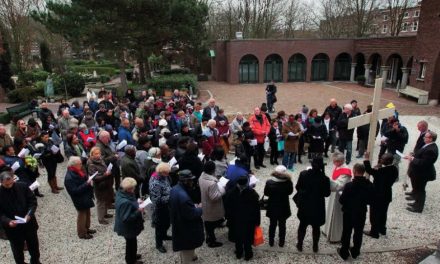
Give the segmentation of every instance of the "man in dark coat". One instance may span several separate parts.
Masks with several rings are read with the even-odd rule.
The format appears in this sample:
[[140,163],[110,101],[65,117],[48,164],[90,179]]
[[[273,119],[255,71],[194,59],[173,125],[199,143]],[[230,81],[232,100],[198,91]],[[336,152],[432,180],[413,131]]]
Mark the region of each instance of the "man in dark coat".
[[94,207],[93,198],[94,200],[92,181],[87,175],[85,171],[82,169],[82,165],[81,158],[77,156],[73,156],[69,158],[67,170],[64,183],[67,191],[69,194],[78,213],[77,222],[77,233],[79,238],[84,239],[90,239],[94,237],[91,235],[97,231],[90,229],[90,208]]
[[53,113],[48,107],[46,102],[42,102],[44,103],[41,103],[39,112],[38,113],[39,119],[41,120],[42,126],[42,130],[47,130],[49,129],[49,125],[47,121],[47,120],[49,117],[49,116],[53,119],[51,120],[56,120],[54,115]]
[[330,180],[326,176],[322,157],[312,159],[312,168],[301,172],[296,187],[298,193],[294,196],[294,200],[298,208],[298,212],[297,215],[300,221],[300,224],[298,230],[298,238],[297,249],[302,252],[303,246],[303,241],[306,234],[307,225],[312,225],[313,231],[312,230],[313,242],[313,251],[317,253],[320,234],[320,226],[324,225],[326,220],[325,201],[325,197],[330,196]]
[[[331,118],[331,122],[334,124],[336,124],[339,119],[339,117],[342,113],[342,111],[341,107],[338,106],[337,103],[336,99],[332,98],[330,101],[330,102],[329,106],[327,106],[324,112],[325,114],[325,112],[329,113]],[[330,137],[330,142],[332,146],[331,153],[335,152],[334,151],[334,149],[337,143],[337,139],[336,132],[329,134],[331,138]]]
[[218,112],[219,111],[219,107],[216,105],[215,104],[215,99],[211,98],[208,103],[208,106],[207,106],[203,109],[202,118],[213,119],[214,119]]
[[115,217],[114,230],[119,236],[123,236],[126,241],[126,248],[125,259],[127,264],[140,264],[144,262],[137,260],[141,258],[141,254],[137,254],[137,237],[145,227],[143,225],[144,221],[142,216],[143,208],[139,208],[139,204],[136,199],[134,192],[135,192],[136,182],[133,178],[127,177],[121,183],[121,189],[117,192],[115,200]]
[[268,108],[269,113],[273,113],[274,111],[273,107],[275,103],[277,100],[276,95],[277,91],[277,87],[275,85],[274,81],[271,81],[266,87],[265,91],[266,91],[267,108]]
[[120,180],[120,173],[119,166],[117,166],[118,159],[118,155],[114,153],[110,146],[111,136],[109,132],[105,131],[101,131],[98,135],[98,139],[96,145],[96,146],[100,148],[102,157],[107,166],[111,163],[113,164],[112,171],[112,177],[114,178],[115,184],[115,188],[116,192],[119,188]]
[[[337,250],[340,257],[345,260],[351,255],[354,260],[359,256],[362,243],[363,229],[365,225],[367,206],[372,201],[374,193],[373,186],[371,182],[363,176],[365,172],[365,168],[363,164],[356,163],[353,167],[353,172],[354,176],[353,181],[346,184],[339,201],[342,205],[343,217],[343,230],[341,240],[342,247]],[[353,240],[353,247],[350,248],[351,235],[354,229]]]
[[352,110],[352,105],[350,104],[345,104],[343,112],[339,117],[336,124],[339,135],[339,146],[338,148],[341,153],[345,153],[343,152],[346,151],[346,164],[349,164],[351,162],[352,150],[352,145],[354,129],[348,129],[349,118],[353,117]]
[[411,179],[411,182],[413,182],[413,195],[407,198],[415,200],[415,202],[411,204],[408,204],[407,210],[413,212],[421,213],[423,211],[426,197],[426,193],[425,189],[428,181],[432,181],[436,179],[436,172],[434,164],[437,160],[438,156],[438,148],[435,142],[437,138],[437,133],[432,131],[428,131],[424,137],[424,146],[415,152],[413,156],[407,156],[404,158],[410,161],[408,170],[408,174]]
[[409,137],[407,129],[403,126],[400,123],[398,119],[394,119],[392,122],[392,126],[386,131],[384,135],[387,139],[387,152],[388,152],[394,155],[395,159],[395,164],[396,164],[400,161],[400,157],[399,155],[395,155],[396,151],[403,152]]
[[226,218],[233,228],[234,232],[235,248],[235,253],[238,260],[243,256],[243,250],[244,252],[245,260],[250,260],[253,256],[252,247],[254,236],[255,228],[260,225],[260,218],[259,197],[255,190],[249,187],[247,176],[239,178],[235,187],[226,193],[224,204],[225,208],[225,214]]
[[370,207],[370,216],[371,228],[369,232],[364,233],[374,238],[379,238],[379,233],[386,236],[386,227],[387,213],[389,205],[392,200],[392,186],[398,178],[399,173],[397,167],[393,165],[393,155],[389,153],[382,155],[380,162],[380,167],[376,169],[373,169],[369,160],[369,152],[365,156],[364,165],[367,173],[374,178],[374,198]]
[[[1,224],[5,231],[6,235],[9,240],[16,264],[20,264],[24,263],[24,249],[25,241],[31,258],[31,263],[36,264],[40,263],[39,259],[40,257],[39,244],[37,232],[38,228],[38,224],[35,217],[35,213],[37,206],[37,202],[36,198],[30,189],[24,184],[14,182],[14,176],[11,170],[0,173],[0,180],[1,184],[0,191],[0,218]],[[15,219],[15,215],[26,219],[26,223],[20,223]]]
[[[418,122],[417,127],[420,133],[413,151],[413,153],[417,152],[420,149],[425,145],[424,138],[425,134],[429,131],[428,128],[428,123],[424,120]],[[413,194],[412,190],[411,192],[407,192],[404,194],[409,195],[413,196]],[[412,177],[411,180],[411,186],[414,186],[413,179]]]
[[135,179],[137,182],[137,186],[136,191],[135,193],[137,198],[139,198],[139,187],[142,182],[145,181],[145,177],[141,173],[137,163],[135,159],[136,153],[136,148],[132,145],[129,145],[125,146],[125,155],[122,157],[120,162],[121,166],[121,172],[122,178],[130,177]]
[[172,235],[173,251],[180,251],[181,262],[185,264],[190,263],[198,258],[195,253],[195,249],[201,246],[204,240],[204,231],[202,217],[202,210],[200,204],[194,204],[189,194],[193,189],[195,185],[194,181],[196,177],[188,170],[183,170],[179,172],[179,183],[172,188],[170,195],[170,216],[172,227]]

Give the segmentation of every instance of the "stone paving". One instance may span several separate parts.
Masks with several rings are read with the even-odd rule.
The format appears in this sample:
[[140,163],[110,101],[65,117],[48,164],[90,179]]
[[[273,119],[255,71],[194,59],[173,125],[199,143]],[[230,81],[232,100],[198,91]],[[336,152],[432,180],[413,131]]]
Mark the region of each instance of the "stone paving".
[[[40,199],[37,214],[40,227],[39,232],[42,263],[70,263],[124,263],[125,241],[113,232],[113,218],[108,226],[98,225],[95,208],[92,209],[92,227],[99,231],[92,240],[79,240],[76,235],[76,212],[66,190],[57,195],[49,193],[45,169],[40,169],[42,174],[38,180],[42,184],[41,191],[46,196]],[[406,203],[402,188],[402,184],[406,175],[407,163],[402,160],[400,168],[400,181],[393,186],[393,201],[390,206],[388,221],[388,235],[377,240],[365,236],[361,255],[354,263],[418,263],[413,256],[422,250],[431,250],[439,238],[440,226],[437,219],[440,208],[440,181],[428,182],[426,207],[422,215],[405,211]],[[254,258],[250,263],[343,263],[336,254],[337,244],[329,244],[322,235],[320,242],[320,252],[314,255],[311,250],[311,232],[309,228],[304,245],[305,253],[298,253],[295,248],[297,230],[299,222],[296,217],[296,206],[291,202],[292,216],[288,220],[286,243],[285,248],[269,247],[267,243],[254,249]],[[343,102],[356,98],[360,102],[361,108],[370,101],[371,96],[367,88],[360,88],[351,92],[345,83],[319,84],[312,84],[279,85],[279,102],[277,109],[288,109],[287,112],[296,112],[302,101],[310,107],[317,105],[320,112],[328,104],[328,98],[334,97]],[[250,85],[234,86],[227,94],[230,85],[210,82],[202,83],[202,89],[209,89],[220,105],[231,113],[238,111],[251,112],[254,106],[260,104],[261,100],[255,98],[264,98],[264,85],[256,85],[258,89]],[[417,106],[416,103],[395,97],[395,103],[401,113],[402,122],[408,129],[411,138],[404,152],[409,152],[415,144],[417,136],[416,123],[425,118],[433,131],[440,131],[440,119],[436,107]],[[138,247],[145,263],[179,263],[178,253],[172,252],[170,242],[164,243],[169,253],[161,254],[154,247],[154,230],[151,226],[151,222],[147,219],[145,223],[145,230],[140,234]],[[233,254],[234,245],[226,241],[226,229],[216,231],[219,241],[226,243],[223,247],[212,249],[204,245],[196,251],[199,256],[199,263],[240,263]],[[273,168],[270,164],[267,168],[256,171],[256,175],[260,180],[256,188],[260,196]],[[12,254],[7,241],[0,240],[0,263],[13,263]],[[62,184],[66,170],[65,163],[59,165],[57,173],[60,185]],[[262,210],[262,226],[267,240],[268,220]],[[307,167],[307,163],[296,167],[293,177],[295,183],[299,172]],[[424,111],[424,116],[410,116],[415,110]],[[392,96],[394,92],[385,90],[383,97]],[[332,166],[327,166],[326,170],[329,175]],[[437,161],[436,168],[440,172],[440,165]],[[362,160],[354,159],[351,165]],[[207,92],[202,98],[208,98]],[[369,228],[369,220],[365,229]],[[383,99],[383,103],[389,102]]]

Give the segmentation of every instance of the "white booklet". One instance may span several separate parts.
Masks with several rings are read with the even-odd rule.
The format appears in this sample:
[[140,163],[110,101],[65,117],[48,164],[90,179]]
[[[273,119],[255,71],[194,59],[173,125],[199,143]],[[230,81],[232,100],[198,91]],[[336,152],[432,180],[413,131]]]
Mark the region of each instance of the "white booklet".
[[92,180],[97,176],[98,172],[97,170],[93,175],[89,176],[89,180]]
[[83,158],[87,158],[87,155],[85,151],[83,149],[81,157]]
[[198,156],[201,161],[203,161],[203,160],[205,156],[203,153],[199,153],[201,154],[198,154]]
[[225,188],[227,184],[229,181],[230,180],[224,177],[222,177],[218,180],[220,181],[216,184],[223,188]]
[[125,139],[121,141],[116,147],[117,150],[121,150],[123,148],[127,145],[127,141]]
[[169,163],[170,167],[172,167],[177,164],[177,161],[174,156],[168,163]]
[[51,150],[53,154],[55,154],[60,150],[56,145],[52,145]]
[[256,139],[252,139],[250,142],[250,146],[257,146],[257,140]]
[[20,165],[18,161],[14,162],[12,166],[11,165],[11,169],[15,172],[19,167],[20,169]]
[[29,187],[30,190],[33,191],[38,188],[39,188],[40,185],[38,181],[36,179],[36,181],[32,183]]
[[15,216],[15,217],[17,224],[25,224],[27,222],[26,219],[18,216]]
[[258,183],[259,181],[256,177],[255,175],[251,175],[249,179],[249,185],[252,186],[256,185],[257,181]]
[[150,204],[152,204],[152,202],[149,196],[147,199],[140,204],[139,203],[139,208],[144,208],[148,206]]
[[109,172],[111,172],[113,167],[113,165],[114,164],[110,163],[109,164],[106,171]]
[[41,157],[42,154],[40,153],[35,153],[33,156],[33,158],[37,159]]
[[20,154],[16,155],[21,158],[23,158],[27,155],[28,155],[30,151],[28,150],[30,149],[24,148],[18,153]]

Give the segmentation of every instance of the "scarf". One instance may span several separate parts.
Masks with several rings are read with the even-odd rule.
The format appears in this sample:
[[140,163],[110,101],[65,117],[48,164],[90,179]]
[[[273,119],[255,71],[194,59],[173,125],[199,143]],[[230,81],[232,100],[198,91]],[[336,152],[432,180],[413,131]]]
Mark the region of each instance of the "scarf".
[[73,172],[79,175],[81,179],[82,178],[85,178],[86,174],[84,170],[82,169],[83,168],[79,169],[75,167],[71,166],[72,167],[68,167],[68,170]]
[[337,180],[341,175],[346,175],[350,177],[352,176],[352,173],[350,169],[344,165],[340,167],[335,167],[334,171],[333,169],[332,178],[333,180]]

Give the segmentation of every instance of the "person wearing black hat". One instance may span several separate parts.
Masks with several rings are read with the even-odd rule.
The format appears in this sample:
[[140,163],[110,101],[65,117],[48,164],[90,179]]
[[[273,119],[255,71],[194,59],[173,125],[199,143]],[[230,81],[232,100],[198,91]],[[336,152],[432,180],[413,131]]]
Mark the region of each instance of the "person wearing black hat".
[[330,196],[330,180],[325,174],[324,164],[322,157],[317,157],[312,160],[312,168],[305,170],[300,173],[296,188],[297,192],[294,197],[294,200],[298,208],[298,212],[297,215],[300,221],[298,232],[298,241],[296,246],[299,252],[303,250],[303,242],[308,225],[312,225],[313,247],[313,251],[317,253],[320,234],[320,228],[325,222],[326,217],[325,214],[325,197]]
[[188,170],[183,170],[178,173],[179,179],[179,183],[172,188],[169,201],[170,207],[170,216],[172,227],[172,242],[174,251],[179,251],[180,253],[181,262],[185,264],[190,263],[198,259],[195,253],[195,249],[201,246],[204,240],[204,233],[202,217],[202,209],[200,204],[194,204],[189,194],[195,188],[195,176]]
[[243,256],[243,250],[244,254],[245,260],[250,260],[253,256],[252,246],[255,228],[260,225],[260,217],[259,197],[257,193],[254,189],[249,187],[248,178],[247,176],[243,176],[238,179],[236,186],[227,192],[224,200],[225,210],[225,216],[228,221],[228,226],[231,231],[232,237],[235,243],[235,253],[238,260]]

